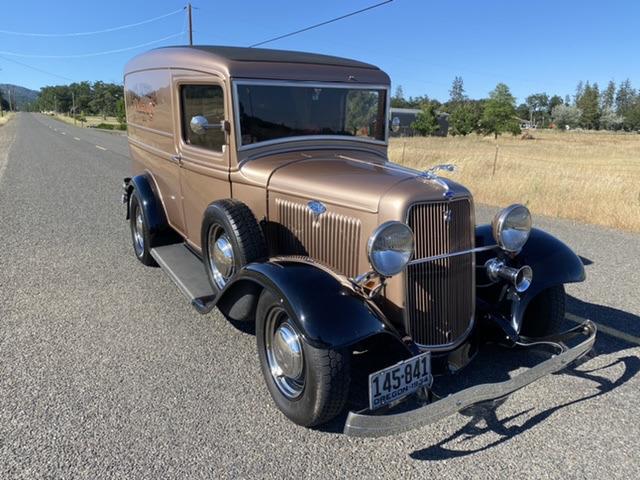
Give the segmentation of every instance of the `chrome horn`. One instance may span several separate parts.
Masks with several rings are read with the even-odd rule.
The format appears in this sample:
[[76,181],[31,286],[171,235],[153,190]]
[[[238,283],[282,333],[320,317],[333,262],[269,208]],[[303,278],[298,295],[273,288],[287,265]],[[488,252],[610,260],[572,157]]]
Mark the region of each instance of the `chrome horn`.
[[488,260],[485,264],[486,272],[489,279],[495,282],[501,279],[505,280],[512,284],[517,292],[521,293],[527,290],[531,284],[533,275],[532,269],[526,265],[519,268],[508,267],[503,261],[496,258]]

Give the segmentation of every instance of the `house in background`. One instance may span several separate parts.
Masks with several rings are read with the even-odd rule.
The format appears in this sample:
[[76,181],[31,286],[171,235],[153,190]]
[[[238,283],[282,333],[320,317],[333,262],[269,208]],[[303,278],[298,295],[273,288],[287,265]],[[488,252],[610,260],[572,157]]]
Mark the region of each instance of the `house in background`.
[[[400,129],[397,133],[390,130],[390,135],[394,137],[400,137],[421,135],[412,128],[411,129],[411,124],[415,121],[420,109],[402,108],[398,108],[392,107],[390,110],[390,120],[397,116],[400,120]],[[449,124],[448,118],[450,114],[443,112],[437,112],[437,119],[440,129],[433,134],[436,136],[447,136],[448,132]]]

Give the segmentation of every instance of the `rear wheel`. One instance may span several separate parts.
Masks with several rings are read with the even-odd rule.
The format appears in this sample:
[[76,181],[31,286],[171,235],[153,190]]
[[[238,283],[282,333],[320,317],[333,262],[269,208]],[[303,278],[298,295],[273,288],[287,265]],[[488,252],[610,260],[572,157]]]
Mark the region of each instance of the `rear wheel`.
[[135,189],[131,194],[130,205],[130,225],[133,248],[137,259],[146,266],[155,266],[156,262],[151,255],[151,248],[153,248],[154,237],[150,231],[147,220],[141,207],[141,202]]
[[264,290],[259,300],[256,315],[256,335],[261,367],[268,389],[278,408],[292,421],[302,426],[313,426],[328,422],[342,411],[348,397],[350,378],[350,352],[344,349],[316,348],[305,341],[296,326],[295,317],[289,312],[280,299],[269,290]]
[[563,285],[558,285],[542,291],[530,302],[525,313],[522,328],[522,334],[531,337],[538,337],[550,335],[560,331],[565,317],[566,294]]

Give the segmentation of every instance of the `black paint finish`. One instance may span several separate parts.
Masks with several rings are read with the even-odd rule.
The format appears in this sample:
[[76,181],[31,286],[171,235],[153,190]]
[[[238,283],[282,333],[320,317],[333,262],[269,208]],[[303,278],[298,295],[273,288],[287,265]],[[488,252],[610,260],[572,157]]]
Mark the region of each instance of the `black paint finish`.
[[[582,261],[568,246],[553,236],[541,230],[534,228],[524,248],[514,257],[505,257],[511,266],[529,265],[533,271],[533,280],[528,290],[521,295],[521,299],[516,314],[520,320],[531,300],[542,291],[553,286],[569,283],[583,282],[586,276]],[[492,234],[490,225],[483,225],[476,228],[476,246],[495,244]],[[487,252],[477,256],[477,265],[481,265],[488,259],[496,256],[497,251]]]
[[226,296],[246,282],[253,282],[276,293],[289,311],[305,339],[312,345],[318,348],[339,348],[357,343],[378,334],[388,334],[396,340],[402,343],[401,336],[374,304],[357,292],[353,287],[322,267],[305,262],[292,259],[278,259],[263,263],[252,263],[243,268],[221,294],[217,302],[223,302]]
[[[151,180],[145,173],[131,178],[128,183],[128,195],[130,196],[135,189],[140,198],[145,218],[148,222],[151,233],[156,233],[165,230],[168,226],[165,214],[160,202],[157,200],[157,196]],[[127,201],[127,218],[129,218],[129,204]]]

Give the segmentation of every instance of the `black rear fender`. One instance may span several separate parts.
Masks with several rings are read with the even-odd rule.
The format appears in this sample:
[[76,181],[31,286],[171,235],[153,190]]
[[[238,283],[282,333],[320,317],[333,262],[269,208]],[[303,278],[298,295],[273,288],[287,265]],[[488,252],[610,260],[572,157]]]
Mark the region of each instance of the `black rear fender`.
[[151,234],[156,233],[166,229],[168,225],[164,210],[161,203],[153,181],[147,173],[125,180],[126,210],[126,219],[130,218],[129,206],[130,204],[129,199],[135,190],[140,199],[144,215],[149,227]]

